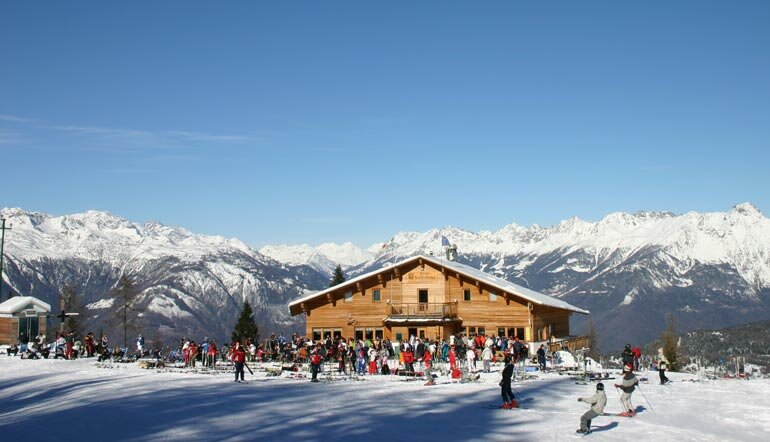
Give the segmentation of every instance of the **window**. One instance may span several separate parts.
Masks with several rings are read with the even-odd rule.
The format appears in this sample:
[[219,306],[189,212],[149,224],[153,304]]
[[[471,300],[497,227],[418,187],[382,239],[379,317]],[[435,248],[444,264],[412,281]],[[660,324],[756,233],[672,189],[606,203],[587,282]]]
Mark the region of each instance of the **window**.
[[352,291],[351,291],[344,293],[344,302],[352,302],[353,300],[353,295]]
[[396,335],[396,341],[401,341],[403,339],[403,335],[402,332],[397,332]]
[[464,289],[464,301],[470,301],[471,299],[471,290],[469,289]]
[[384,335],[382,328],[366,327],[368,328],[355,328],[354,332],[356,340],[360,339],[363,340],[365,339],[372,340],[376,338],[378,339],[382,339]]
[[426,289],[421,289],[418,291],[419,303],[428,303],[428,290]]
[[507,336],[506,333],[506,328],[504,327],[498,327],[497,330],[497,335],[498,337]]
[[381,291],[379,290],[373,290],[372,295],[372,301],[375,302],[380,302],[381,300]]
[[313,341],[320,341],[322,336],[322,329],[318,329],[314,328],[313,330],[312,328],[312,337]]
[[485,335],[485,327],[477,327],[477,334],[480,335]]
[[492,292],[489,292],[489,301],[491,302],[495,302],[497,301],[497,297],[496,293]]

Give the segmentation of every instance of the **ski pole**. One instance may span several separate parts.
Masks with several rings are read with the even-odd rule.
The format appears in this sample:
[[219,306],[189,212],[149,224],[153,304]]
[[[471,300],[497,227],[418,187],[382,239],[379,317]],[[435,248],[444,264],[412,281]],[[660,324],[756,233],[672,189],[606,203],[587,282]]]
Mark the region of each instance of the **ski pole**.
[[646,397],[646,396],[642,390],[641,391],[640,385],[637,384],[637,387],[647,403],[654,415],[655,414],[656,414],[650,403]]

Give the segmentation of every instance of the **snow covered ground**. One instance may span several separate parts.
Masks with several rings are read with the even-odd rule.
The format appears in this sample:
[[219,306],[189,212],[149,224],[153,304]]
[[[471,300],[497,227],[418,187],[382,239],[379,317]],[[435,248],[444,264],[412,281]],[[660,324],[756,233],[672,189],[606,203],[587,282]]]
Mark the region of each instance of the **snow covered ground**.
[[[538,379],[514,383],[514,388],[528,408],[508,411],[490,407],[502,403],[499,392],[500,366],[474,383],[455,383],[441,376],[436,386],[424,386],[421,381],[405,382],[389,376],[368,376],[364,381],[324,381],[314,384],[305,379],[270,377],[263,370],[247,376],[248,384],[234,383],[231,374],[198,374],[141,369],[135,364],[116,364],[111,368],[98,368],[94,360],[27,360],[1,355],[0,360],[0,439],[7,441],[133,440],[232,440],[385,442],[404,441],[558,441],[585,437],[576,435],[580,416],[588,407],[576,399],[594,393],[594,384],[580,385],[570,378],[553,373],[539,374]],[[649,373],[650,382],[642,386],[632,397],[639,413],[635,418],[604,416],[594,420],[595,432],[586,437],[592,440],[677,441],[767,441],[770,430],[770,380],[728,380],[687,382],[697,378],[690,374],[668,373],[674,383],[666,386],[656,385],[657,373]],[[620,412],[618,393],[607,380],[608,413]]]

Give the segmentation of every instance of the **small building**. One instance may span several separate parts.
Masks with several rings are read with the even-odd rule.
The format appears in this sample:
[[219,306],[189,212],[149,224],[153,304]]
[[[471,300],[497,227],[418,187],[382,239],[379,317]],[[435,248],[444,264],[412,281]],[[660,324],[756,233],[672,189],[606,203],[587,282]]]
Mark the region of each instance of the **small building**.
[[27,296],[17,296],[0,303],[0,345],[17,343],[25,339],[28,341],[33,339],[40,334],[46,334],[46,320],[51,310],[51,305],[36,298]]
[[415,336],[422,338],[443,339],[460,332],[470,336],[478,334],[517,337],[528,342],[563,339],[569,336],[569,319],[572,313],[589,314],[588,311],[457,262],[419,255],[360,276],[330,288],[293,301],[289,305],[290,315],[306,314],[306,335],[315,341],[330,336],[400,340]]

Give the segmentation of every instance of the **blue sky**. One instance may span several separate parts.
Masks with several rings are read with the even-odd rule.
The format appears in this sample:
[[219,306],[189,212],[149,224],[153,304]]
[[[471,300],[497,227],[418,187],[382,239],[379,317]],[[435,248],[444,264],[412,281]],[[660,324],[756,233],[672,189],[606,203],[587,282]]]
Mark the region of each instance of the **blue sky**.
[[617,210],[723,211],[746,200],[770,214],[770,1],[630,1],[353,2],[226,2],[167,1],[161,2],[0,2],[0,145],[3,189],[0,205],[61,215],[97,208],[140,222],[155,220],[201,233],[237,237],[252,245],[351,241],[364,247],[402,231],[420,231],[450,225],[471,230],[496,230],[509,223],[550,225],[575,215],[592,221]]

